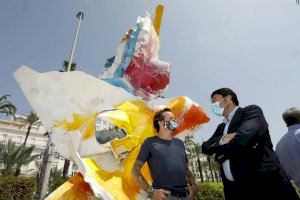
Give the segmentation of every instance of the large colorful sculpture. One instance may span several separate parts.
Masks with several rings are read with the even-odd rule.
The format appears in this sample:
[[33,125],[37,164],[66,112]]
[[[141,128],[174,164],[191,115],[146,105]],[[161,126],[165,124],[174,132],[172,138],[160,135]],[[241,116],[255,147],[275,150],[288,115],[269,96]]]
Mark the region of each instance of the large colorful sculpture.
[[[107,66],[101,76],[104,80],[96,78],[83,72],[78,71],[62,73],[56,72],[39,73],[25,66],[19,68],[14,75],[25,95],[45,127],[51,134],[51,139],[60,154],[76,163],[79,172],[45,199],[52,200],[62,199],[66,200],[75,199],[86,200],[90,199],[123,200],[146,199],[146,195],[132,176],[131,171],[141,145],[146,138],[157,134],[152,125],[153,116],[156,110],[163,107],[170,107],[180,124],[179,128],[174,132],[174,136],[183,139],[185,135],[193,133],[200,125],[210,120],[200,106],[187,97],[179,97],[168,99],[157,97],[167,86],[169,81],[169,64],[158,60],[158,38],[156,33],[159,29],[159,25],[155,28],[154,24],[160,24],[162,9],[160,5],[157,9],[156,19],[153,25],[149,15],[145,18],[139,18],[136,27],[126,34],[122,40],[118,52],[111,64]],[[147,164],[142,169],[142,173],[150,183],[152,182]],[[142,46],[135,41],[145,37],[145,46]]]
[[122,87],[129,92],[142,97],[146,100],[157,96],[161,93],[164,92],[169,83],[170,67],[169,63],[159,60],[159,41],[158,37],[163,10],[161,5],[156,8],[156,13],[153,24],[148,13],[145,18],[138,18],[135,27],[130,29],[124,36],[121,41],[120,45],[115,56],[107,60],[103,71],[100,76],[100,78],[116,86]]

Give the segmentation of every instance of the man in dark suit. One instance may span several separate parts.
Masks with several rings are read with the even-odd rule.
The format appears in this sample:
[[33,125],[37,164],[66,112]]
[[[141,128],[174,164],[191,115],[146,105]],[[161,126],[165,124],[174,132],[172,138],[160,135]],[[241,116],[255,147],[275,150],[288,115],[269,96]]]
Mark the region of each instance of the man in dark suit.
[[268,126],[262,111],[257,105],[251,105],[244,108],[239,107],[239,102],[235,93],[230,88],[222,88],[215,91],[211,94],[212,108],[216,115],[224,117],[223,123],[219,124],[214,134],[210,139],[202,144],[202,153],[209,155],[215,155],[215,159],[219,163],[224,187],[225,199],[228,200],[270,200],[295,200],[299,198],[285,173],[282,169],[273,148],[269,133]]

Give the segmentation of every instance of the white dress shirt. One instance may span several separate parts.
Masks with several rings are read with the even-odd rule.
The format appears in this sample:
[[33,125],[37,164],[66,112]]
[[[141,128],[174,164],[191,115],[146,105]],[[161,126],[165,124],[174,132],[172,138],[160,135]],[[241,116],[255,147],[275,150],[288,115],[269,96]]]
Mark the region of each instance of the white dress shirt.
[[[220,141],[220,145],[226,144],[228,142],[223,141],[224,136],[227,134],[229,126],[233,117],[235,113],[239,107],[237,107],[239,106],[235,107],[229,115],[228,118],[224,118],[223,122],[226,124],[224,129],[223,134],[224,135]],[[230,160],[226,159],[228,160],[225,160],[222,164],[223,170],[226,178],[230,181],[234,181],[233,175],[232,175],[230,167]]]

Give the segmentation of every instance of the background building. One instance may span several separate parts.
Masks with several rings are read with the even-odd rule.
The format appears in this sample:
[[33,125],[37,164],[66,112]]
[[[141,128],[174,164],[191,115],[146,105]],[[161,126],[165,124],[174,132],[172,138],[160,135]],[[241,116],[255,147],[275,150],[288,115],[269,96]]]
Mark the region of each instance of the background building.
[[186,137],[184,142],[188,159],[188,165],[191,171],[197,180],[202,182],[205,181],[213,181],[217,182],[221,181],[220,173],[219,170],[219,166],[215,161],[213,156],[208,156],[204,154],[202,154],[201,147],[200,143],[195,143],[192,135]]
[[[42,154],[46,147],[49,137],[45,128],[41,125],[36,125],[31,128],[26,145],[27,146],[34,146],[35,148],[33,154],[37,154],[41,156],[27,165],[26,165],[21,168],[21,176],[32,176],[36,174],[40,167],[42,162]],[[23,144],[26,136],[27,128],[23,126],[25,117],[20,115],[16,115],[15,118],[13,117],[10,119],[0,119],[0,143],[7,144],[10,139],[18,145]],[[54,155],[52,161],[52,168],[62,169],[64,165],[64,157],[60,156],[58,152],[54,150]],[[71,162],[69,169],[69,176],[71,176],[77,169],[76,165]]]

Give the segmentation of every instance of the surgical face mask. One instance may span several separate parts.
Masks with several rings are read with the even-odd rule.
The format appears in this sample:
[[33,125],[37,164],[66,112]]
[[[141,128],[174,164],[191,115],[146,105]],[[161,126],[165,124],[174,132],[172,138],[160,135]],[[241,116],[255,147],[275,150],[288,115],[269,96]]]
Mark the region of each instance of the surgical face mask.
[[[219,102],[216,102],[212,104],[212,109],[215,114],[219,116],[222,116],[224,112],[226,105],[223,107],[220,106],[220,101]],[[227,96],[223,98],[223,100],[221,100],[222,102]]]
[[165,121],[164,125],[167,129],[171,131],[175,131],[178,127],[178,122],[176,120],[172,120],[170,121]]

